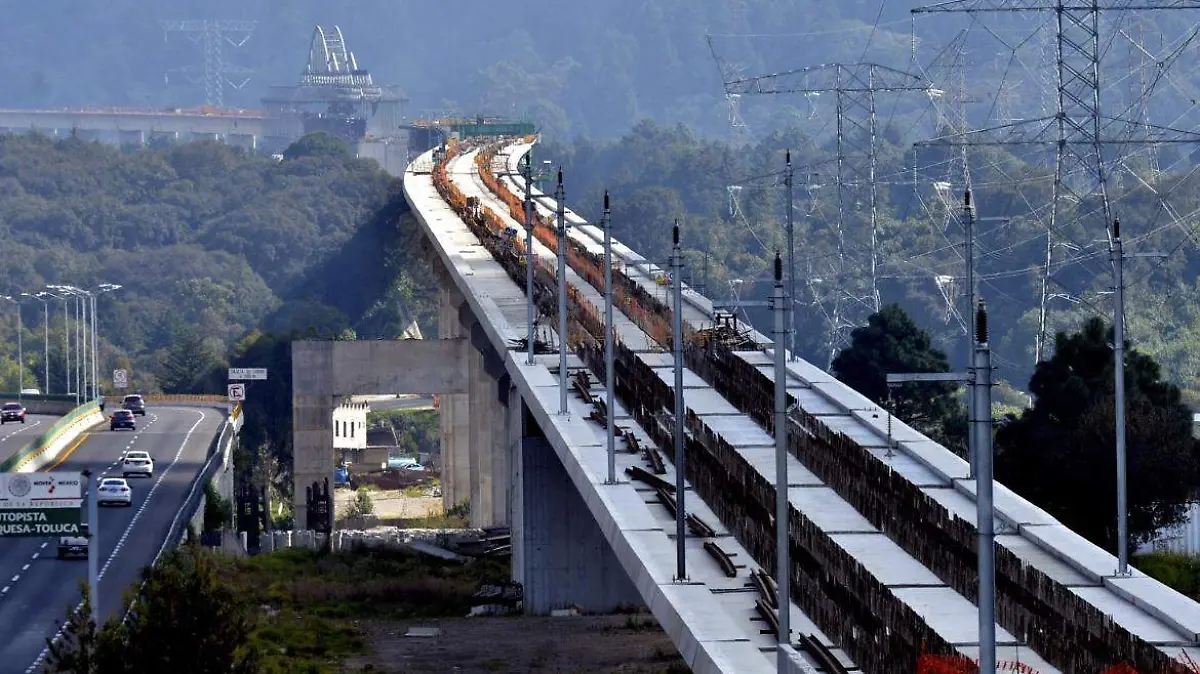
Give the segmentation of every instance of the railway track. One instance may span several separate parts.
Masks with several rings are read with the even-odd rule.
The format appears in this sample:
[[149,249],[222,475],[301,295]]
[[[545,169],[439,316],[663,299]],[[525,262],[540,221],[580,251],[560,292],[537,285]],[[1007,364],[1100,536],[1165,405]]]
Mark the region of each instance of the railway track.
[[[791,453],[820,480],[904,551],[965,599],[974,601],[974,525],[929,496],[869,449],[808,411],[790,393]],[[956,649],[917,611],[865,569],[848,551],[793,505],[789,525],[793,550],[793,600],[867,672],[911,672],[922,652],[952,654]],[[1092,673],[1122,661],[1144,672],[1186,672],[1191,670],[1132,633],[1005,548],[997,546],[999,622],[1063,672]],[[773,571],[773,486],[762,472],[701,415],[687,413],[690,483],[768,573]],[[707,299],[688,293],[684,305],[687,367],[738,411],[755,419],[765,432],[771,432],[771,391],[765,338],[752,331],[711,330],[716,317]],[[457,194],[442,161],[438,189],[516,282],[524,284],[523,245],[511,177],[506,188],[495,176],[494,145],[480,153],[479,178],[493,198],[471,202]],[[595,301],[601,286],[596,250],[603,233],[572,214],[568,259],[576,278],[569,292],[569,342],[594,373],[603,373],[603,327]],[[656,294],[660,269],[621,245],[613,251],[623,263],[614,273],[616,305],[643,333],[631,342],[670,345],[670,302]],[[618,341],[615,369],[618,396],[656,443],[669,446],[675,420],[663,418],[674,394],[641,353]],[[536,276],[543,313],[555,314],[556,279],[550,259],[540,254]],[[630,476],[656,487],[665,506],[673,507],[671,491],[652,481],[664,470],[652,447],[645,449],[649,470]],[[558,243],[547,222],[535,224],[537,239],[553,252]],[[704,547],[728,573],[737,568],[715,543]],[[778,610],[766,596],[757,601],[758,612]],[[713,528],[700,521],[690,528],[701,537]],[[606,412],[598,412],[597,422],[606,423]]]

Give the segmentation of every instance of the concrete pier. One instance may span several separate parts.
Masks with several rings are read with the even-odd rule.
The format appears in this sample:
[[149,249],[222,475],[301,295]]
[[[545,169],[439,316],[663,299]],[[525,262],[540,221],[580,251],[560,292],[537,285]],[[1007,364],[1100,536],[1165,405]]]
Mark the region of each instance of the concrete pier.
[[[460,503],[469,503],[472,497],[470,477],[470,411],[466,395],[442,392],[440,407],[440,430],[441,436],[443,505],[447,511]],[[442,282],[440,291],[438,331],[440,339],[462,339],[465,333],[459,321],[459,309],[463,304],[464,300],[450,283]]]
[[[608,613],[623,605],[643,605],[644,600],[624,569],[551,445],[545,438],[536,435],[523,438],[517,471],[521,494],[520,520],[513,523],[514,572],[524,587],[524,611],[530,615],[547,615],[553,610],[575,606],[587,612]],[[519,527],[521,554],[517,555]]]
[[332,416],[336,396],[401,393],[465,393],[467,389],[467,345],[464,339],[438,340],[348,341],[292,341],[294,501],[297,527],[304,528],[306,515],[305,488],[334,474]]

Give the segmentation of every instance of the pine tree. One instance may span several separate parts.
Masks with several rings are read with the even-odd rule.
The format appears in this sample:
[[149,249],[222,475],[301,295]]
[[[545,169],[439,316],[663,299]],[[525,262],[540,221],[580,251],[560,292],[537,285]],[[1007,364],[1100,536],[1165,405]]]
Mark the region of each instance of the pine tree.
[[48,638],[47,643],[48,652],[44,672],[56,674],[99,674],[96,654],[101,633],[92,617],[92,601],[87,583],[81,580],[82,602],[78,607],[68,609],[68,619],[65,624],[59,622],[60,634],[57,640]]

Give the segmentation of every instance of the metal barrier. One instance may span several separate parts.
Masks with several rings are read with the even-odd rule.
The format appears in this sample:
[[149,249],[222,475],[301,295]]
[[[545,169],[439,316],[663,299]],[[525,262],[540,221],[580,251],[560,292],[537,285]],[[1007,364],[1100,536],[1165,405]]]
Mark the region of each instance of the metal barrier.
[[208,458],[203,468],[192,482],[188,495],[173,519],[167,535],[150,565],[156,564],[169,546],[178,545],[185,537],[187,524],[196,513],[204,497],[204,486],[211,481],[219,468],[225,465],[225,457],[235,435],[230,421],[226,420],[219,435],[215,438],[210,448]]
[[158,402],[185,402],[208,403],[224,403],[228,402],[228,398],[224,395],[210,394],[147,394],[142,397],[147,403]]
[[0,463],[0,472],[19,472],[34,462],[33,470],[37,468],[37,461],[48,461],[54,459],[42,457],[46,452],[54,447],[55,443],[63,439],[64,434],[74,432],[78,433],[103,420],[95,400],[83,404],[58,420],[48,429],[25,445],[11,456]]

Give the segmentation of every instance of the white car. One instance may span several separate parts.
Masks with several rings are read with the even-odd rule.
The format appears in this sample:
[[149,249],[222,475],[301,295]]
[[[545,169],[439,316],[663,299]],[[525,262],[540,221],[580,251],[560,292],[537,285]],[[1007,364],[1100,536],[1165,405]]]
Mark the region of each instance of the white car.
[[148,453],[144,451],[129,451],[125,455],[122,461],[122,473],[123,477],[128,477],[131,475],[144,475],[147,477],[153,477],[154,467],[154,462]]
[[97,490],[97,505],[101,506],[106,505],[122,505],[128,507],[132,505],[132,492],[126,480],[122,478],[104,478],[101,482]]

